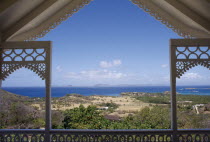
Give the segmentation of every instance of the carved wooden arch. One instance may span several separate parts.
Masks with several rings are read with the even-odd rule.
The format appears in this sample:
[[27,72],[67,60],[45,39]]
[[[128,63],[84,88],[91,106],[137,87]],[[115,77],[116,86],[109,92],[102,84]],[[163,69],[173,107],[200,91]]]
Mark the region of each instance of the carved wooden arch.
[[7,42],[0,44],[0,80],[4,80],[12,73],[18,69],[24,67],[29,69],[35,72],[38,76],[44,80],[45,80],[45,87],[46,91],[45,102],[45,132],[44,130],[45,135],[45,139],[46,141],[50,141],[50,136],[49,132],[51,128],[51,42],[49,41],[29,41],[27,42],[21,41],[19,42]]
[[171,39],[170,56],[170,66],[171,74],[170,72],[171,82],[171,121],[171,126],[173,130],[173,141],[178,141],[177,132],[177,112],[176,93],[176,78],[180,78],[185,72],[195,66],[200,65],[210,69],[210,39],[205,38],[207,39]]
[[6,64],[6,63],[2,65],[2,80],[4,80],[11,74],[17,70],[21,68],[25,68],[30,70],[34,72],[43,80],[45,80],[45,69],[46,65],[43,63],[33,63],[23,64],[25,63],[19,64]]
[[0,48],[1,52],[1,71],[0,78],[1,80],[5,80],[8,76],[17,70],[24,67],[36,73],[42,80],[46,80],[47,76],[47,63],[49,62],[50,58],[50,48],[50,42],[38,42],[34,41],[36,42],[9,42],[3,43],[2,48]]
[[178,61],[176,64],[176,73],[177,71],[176,75],[178,79],[179,78],[186,72],[192,68],[199,65],[207,68],[210,70],[210,62],[208,61],[187,61],[189,62],[185,61],[187,62],[183,61]]

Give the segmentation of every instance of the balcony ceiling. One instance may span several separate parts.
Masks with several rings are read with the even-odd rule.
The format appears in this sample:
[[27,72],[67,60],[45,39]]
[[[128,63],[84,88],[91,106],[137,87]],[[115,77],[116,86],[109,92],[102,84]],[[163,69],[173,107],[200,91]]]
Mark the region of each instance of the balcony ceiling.
[[[78,11],[92,0],[0,0],[0,31],[3,41],[11,41],[34,40],[40,38],[44,36],[51,30],[55,28],[65,20],[71,17],[74,13]],[[130,0],[149,14],[157,19],[170,28],[179,35],[185,38],[189,38],[193,37],[200,38],[210,38],[210,0]]]

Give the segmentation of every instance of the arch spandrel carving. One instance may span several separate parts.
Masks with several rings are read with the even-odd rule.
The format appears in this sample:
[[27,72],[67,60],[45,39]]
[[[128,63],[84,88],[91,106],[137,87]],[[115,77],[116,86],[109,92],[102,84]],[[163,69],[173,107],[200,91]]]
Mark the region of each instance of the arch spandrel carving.
[[186,72],[192,68],[196,66],[200,65],[209,69],[210,71],[210,61],[179,61],[177,62],[176,63],[176,77],[179,78]]
[[2,67],[2,80],[4,80],[11,74],[17,70],[21,68],[25,68],[30,70],[37,74],[42,80],[45,80],[46,78],[46,70],[45,72],[46,67],[45,63],[30,63],[26,64],[28,63],[24,64],[25,63],[20,64],[16,63],[18,64],[3,64]]
[[50,55],[46,55],[51,53],[48,51],[51,50],[50,43],[50,42],[35,41],[33,42],[11,42],[3,44],[3,48],[0,48],[1,52],[1,70],[0,79],[4,80],[11,74],[17,70],[24,67],[34,72],[44,81],[47,77],[47,70],[48,62],[50,59]]

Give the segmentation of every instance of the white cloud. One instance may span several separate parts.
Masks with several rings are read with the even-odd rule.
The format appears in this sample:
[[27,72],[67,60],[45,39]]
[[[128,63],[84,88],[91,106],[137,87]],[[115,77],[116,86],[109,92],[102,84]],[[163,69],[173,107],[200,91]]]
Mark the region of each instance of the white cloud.
[[87,71],[82,71],[78,73],[72,72],[66,73],[68,74],[64,77],[75,79],[90,79],[94,80],[103,79],[120,79],[127,76],[126,74],[119,72],[115,71],[103,70],[89,70]]
[[112,66],[112,64],[106,61],[101,61],[100,63],[100,67],[105,68],[113,67]]
[[181,77],[184,79],[201,79],[203,77],[197,73],[189,72],[191,73],[186,73]]
[[121,60],[117,59],[118,60],[114,60],[110,62],[108,61],[101,61],[100,63],[100,67],[105,68],[109,68],[119,66],[122,64]]
[[122,64],[121,60],[117,59],[119,60],[113,60],[113,64],[114,66],[118,66]]
[[62,72],[63,71],[62,67],[58,65],[57,67],[56,65],[56,71],[58,72]]
[[168,64],[162,64],[161,67],[163,68],[167,68],[168,66]]

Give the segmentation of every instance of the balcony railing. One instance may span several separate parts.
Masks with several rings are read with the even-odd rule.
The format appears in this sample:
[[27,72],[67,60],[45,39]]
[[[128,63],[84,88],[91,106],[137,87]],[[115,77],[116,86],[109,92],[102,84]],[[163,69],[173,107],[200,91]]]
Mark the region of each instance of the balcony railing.
[[[51,142],[172,142],[173,137],[174,135],[174,131],[172,130],[62,130],[50,130],[50,133],[46,133],[45,130],[18,130],[12,129],[14,130],[0,130],[0,142],[45,142],[45,136],[49,134],[51,138]],[[210,142],[210,136],[209,129],[202,130],[198,129],[200,130],[178,130],[176,133],[177,141],[180,142]]]

